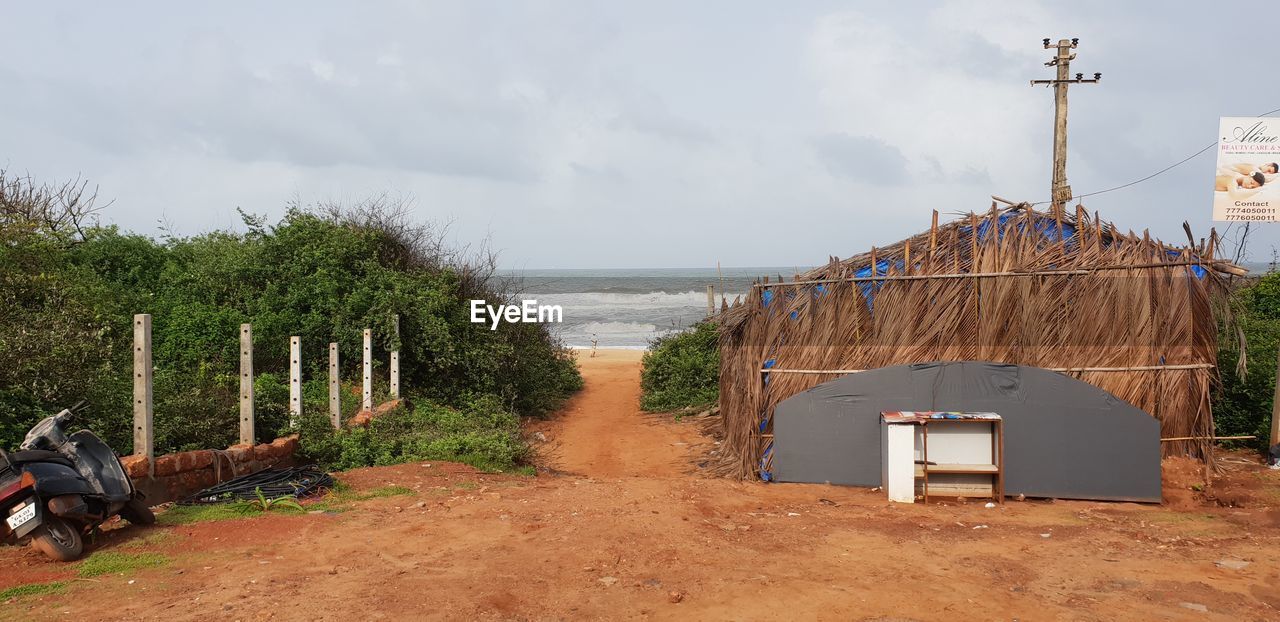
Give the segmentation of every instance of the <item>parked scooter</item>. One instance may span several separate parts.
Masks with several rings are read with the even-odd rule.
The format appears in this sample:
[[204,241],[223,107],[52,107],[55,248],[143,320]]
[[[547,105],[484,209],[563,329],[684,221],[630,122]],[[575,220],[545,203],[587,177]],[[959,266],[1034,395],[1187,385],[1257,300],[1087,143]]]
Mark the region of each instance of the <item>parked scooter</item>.
[[6,519],[0,526],[0,543],[20,544],[28,540],[48,557],[61,561],[73,561],[83,554],[84,535],[116,514],[135,525],[149,525],[155,522],[154,515],[132,483],[114,452],[92,432],[83,430],[67,435],[66,429],[88,402],[81,402],[41,421],[30,430],[18,451],[8,454],[0,448],[0,515]]

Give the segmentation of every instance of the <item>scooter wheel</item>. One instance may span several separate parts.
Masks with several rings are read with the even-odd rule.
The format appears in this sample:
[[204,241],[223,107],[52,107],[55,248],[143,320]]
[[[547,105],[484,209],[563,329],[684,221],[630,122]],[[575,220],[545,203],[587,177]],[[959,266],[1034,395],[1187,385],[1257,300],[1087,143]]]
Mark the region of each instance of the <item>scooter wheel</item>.
[[131,524],[138,526],[146,526],[153,525],[156,520],[155,516],[151,509],[141,499],[133,498],[120,510],[119,515]]
[[73,524],[59,517],[49,516],[32,536],[32,545],[50,558],[58,561],[69,562],[78,559],[83,552],[83,540],[80,530]]

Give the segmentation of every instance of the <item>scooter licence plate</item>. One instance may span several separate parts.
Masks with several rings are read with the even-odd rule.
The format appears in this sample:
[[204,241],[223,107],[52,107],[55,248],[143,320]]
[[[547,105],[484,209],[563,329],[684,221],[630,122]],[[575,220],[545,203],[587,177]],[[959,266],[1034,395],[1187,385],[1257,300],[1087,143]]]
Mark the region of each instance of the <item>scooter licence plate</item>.
[[28,502],[24,507],[8,517],[6,521],[10,529],[15,530],[22,525],[34,518],[36,513],[36,503]]

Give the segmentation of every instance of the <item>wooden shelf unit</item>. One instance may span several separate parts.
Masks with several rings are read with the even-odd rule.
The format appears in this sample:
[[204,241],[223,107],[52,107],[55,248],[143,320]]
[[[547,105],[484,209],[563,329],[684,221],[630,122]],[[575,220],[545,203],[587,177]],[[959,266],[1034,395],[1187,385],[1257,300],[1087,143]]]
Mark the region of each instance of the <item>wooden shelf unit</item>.
[[[919,421],[922,435],[921,462],[915,465],[916,479],[922,480],[923,498],[926,504],[929,499],[929,474],[959,474],[992,475],[991,496],[997,503],[1004,504],[1004,476],[1003,457],[1004,453],[1003,432],[1003,421],[999,418],[929,418]],[[928,437],[929,423],[966,424],[983,424],[991,426],[992,432],[991,437],[993,464],[963,464],[955,463],[929,464]]]

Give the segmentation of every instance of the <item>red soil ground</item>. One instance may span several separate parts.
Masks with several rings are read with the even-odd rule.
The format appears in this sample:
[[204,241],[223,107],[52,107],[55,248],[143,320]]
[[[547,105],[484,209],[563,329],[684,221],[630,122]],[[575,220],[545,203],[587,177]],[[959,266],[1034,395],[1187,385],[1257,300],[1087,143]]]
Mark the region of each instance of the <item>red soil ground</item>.
[[1014,501],[992,509],[981,504],[889,505],[878,492],[833,486],[748,483],[698,477],[689,464],[711,444],[691,424],[637,412],[638,354],[607,353],[595,358],[581,357],[588,386],[555,420],[531,425],[549,468],[536,477],[481,473],[459,465],[432,463],[356,470],[339,476],[359,491],[394,485],[410,488],[411,494],[366,500],[338,514],[279,515],[147,529],[121,527],[106,532],[95,549],[160,552],[172,560],[165,566],[76,582],[75,567],[47,561],[27,549],[0,549],[0,588],[61,578],[73,581],[62,594],[14,598],[0,607],[0,620],[122,620],[607,619],[1103,620],[1280,620],[1280,474],[1228,456],[1225,475],[1204,488],[1197,464],[1167,463],[1165,507],[1118,503]]

